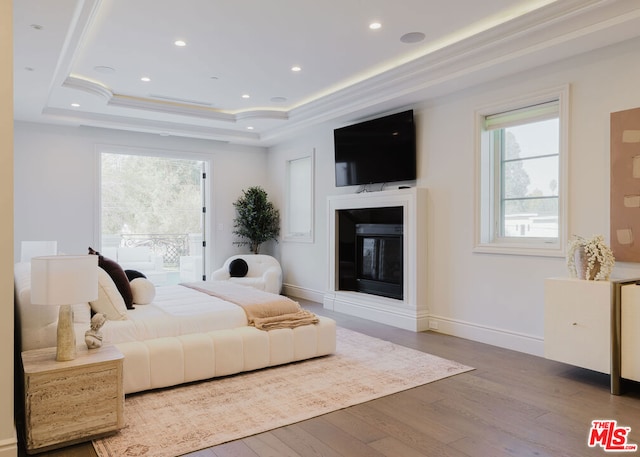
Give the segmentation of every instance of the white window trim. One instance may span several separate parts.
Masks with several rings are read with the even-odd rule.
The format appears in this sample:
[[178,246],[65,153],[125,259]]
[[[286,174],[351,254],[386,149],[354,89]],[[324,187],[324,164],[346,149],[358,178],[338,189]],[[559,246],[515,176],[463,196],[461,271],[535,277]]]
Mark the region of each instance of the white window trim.
[[[286,199],[284,223],[285,231],[284,229],[283,241],[292,242],[314,243],[314,228],[315,220],[314,216],[315,212],[314,204],[315,200],[315,147],[310,154],[303,155],[291,158],[286,161],[286,189],[285,199]],[[291,192],[290,187],[291,183],[290,174],[290,169],[291,163],[303,159],[310,159],[310,174],[309,178],[310,194],[310,199],[309,204],[310,212],[309,231],[304,233],[296,232],[292,232],[290,229],[291,214],[290,201],[289,197]]]
[[[475,189],[476,193],[475,206],[474,247],[473,252],[480,253],[565,257],[569,229],[568,224],[568,184],[570,88],[568,84],[500,103],[482,107],[475,111]],[[496,237],[494,223],[495,219],[494,208],[495,193],[494,188],[496,173],[488,156],[484,151],[488,150],[489,133],[484,128],[486,116],[496,113],[510,111],[520,108],[550,101],[556,99],[559,103],[559,176],[558,199],[558,239],[554,242],[538,239],[508,239]]]

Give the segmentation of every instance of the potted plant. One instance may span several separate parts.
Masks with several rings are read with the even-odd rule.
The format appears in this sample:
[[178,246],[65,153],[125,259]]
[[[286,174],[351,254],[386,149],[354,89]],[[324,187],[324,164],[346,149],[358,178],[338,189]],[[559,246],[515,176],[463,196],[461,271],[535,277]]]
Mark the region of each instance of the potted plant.
[[572,276],[588,280],[609,280],[615,261],[612,250],[606,244],[602,235],[596,235],[589,238],[585,238],[578,236],[574,236],[569,242],[567,254],[567,265]]
[[277,241],[279,233],[279,212],[272,203],[268,201],[267,193],[260,186],[255,186],[243,191],[243,195],[233,204],[236,208],[237,216],[234,220],[234,229],[233,233],[243,239],[232,243],[240,246],[249,245],[252,253],[258,254],[261,244],[272,239]]

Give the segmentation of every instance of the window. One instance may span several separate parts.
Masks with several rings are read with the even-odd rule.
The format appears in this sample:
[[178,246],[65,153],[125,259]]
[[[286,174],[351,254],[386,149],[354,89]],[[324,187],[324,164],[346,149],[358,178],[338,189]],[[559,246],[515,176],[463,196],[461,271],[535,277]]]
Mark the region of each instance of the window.
[[287,178],[287,200],[285,217],[286,225],[286,231],[284,239],[290,241],[296,241],[313,242],[313,191],[314,185],[313,174],[314,176],[313,168],[314,154],[311,155],[287,161],[286,180]]
[[478,112],[477,125],[479,134],[478,167],[478,184],[476,242],[475,251],[541,255],[563,255],[566,238],[565,198],[567,149],[566,145],[568,89],[565,88],[511,104],[487,108]]
[[203,278],[205,242],[205,210],[208,199],[205,179],[209,163],[198,156],[185,154],[180,157],[173,157],[159,151],[140,150],[133,148],[99,146],[100,188],[100,250],[102,254],[117,261],[125,268],[139,270],[157,285],[199,280]]

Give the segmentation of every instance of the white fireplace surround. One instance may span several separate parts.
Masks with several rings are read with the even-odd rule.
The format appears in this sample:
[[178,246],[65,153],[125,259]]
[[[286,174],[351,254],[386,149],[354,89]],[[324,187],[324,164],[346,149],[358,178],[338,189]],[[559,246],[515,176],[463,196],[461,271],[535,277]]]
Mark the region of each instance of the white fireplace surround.
[[[328,227],[329,245],[328,274],[329,283],[323,302],[325,308],[405,329],[415,331],[428,330],[428,316],[426,276],[427,259],[426,218],[426,189],[414,187],[410,188],[332,196],[328,196]],[[403,301],[360,292],[338,290],[339,284],[338,241],[337,237],[339,220],[338,212],[342,210],[375,208],[402,207],[404,227],[403,234]]]

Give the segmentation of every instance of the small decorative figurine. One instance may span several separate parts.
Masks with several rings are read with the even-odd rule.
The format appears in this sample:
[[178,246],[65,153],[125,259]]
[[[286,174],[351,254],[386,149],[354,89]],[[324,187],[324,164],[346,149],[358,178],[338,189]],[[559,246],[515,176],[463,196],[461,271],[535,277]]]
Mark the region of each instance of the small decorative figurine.
[[96,313],[91,319],[90,329],[85,332],[85,341],[89,349],[93,349],[98,348],[102,346],[102,341],[103,337],[100,329],[106,321],[106,315],[101,313]]

